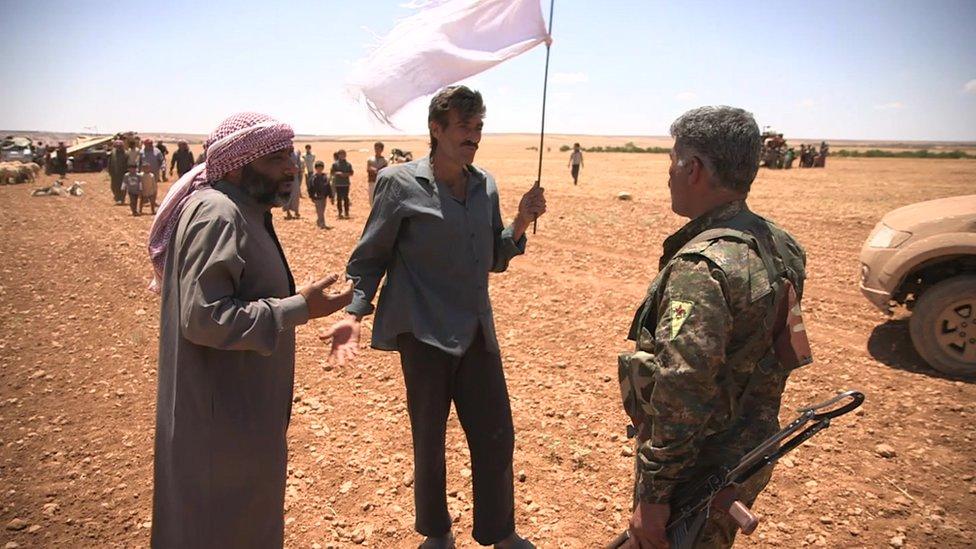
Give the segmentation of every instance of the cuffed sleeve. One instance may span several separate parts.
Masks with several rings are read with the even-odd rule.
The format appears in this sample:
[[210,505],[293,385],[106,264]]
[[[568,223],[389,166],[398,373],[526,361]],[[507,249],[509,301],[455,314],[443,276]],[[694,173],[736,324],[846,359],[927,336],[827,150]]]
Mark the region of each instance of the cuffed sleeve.
[[282,324],[286,328],[293,328],[307,323],[309,319],[309,312],[306,300],[302,294],[296,294],[295,295],[285,298],[279,300],[278,304],[281,309]]
[[399,210],[399,184],[392,178],[378,177],[375,186],[373,207],[367,220],[362,236],[347,265],[347,278],[353,282],[354,288],[352,301],[345,311],[360,316],[371,314],[374,310],[373,301],[379,285],[392,259],[396,240],[400,225]]
[[697,461],[701,443],[708,434],[707,427],[714,414],[720,397],[716,376],[725,359],[727,345],[731,335],[732,315],[725,294],[724,274],[701,255],[678,258],[672,267],[660,305],[654,339],[656,343],[654,384],[649,401],[639,404],[653,416],[651,434],[638,448],[638,497],[642,502],[661,503],[669,501],[676,486],[688,480],[687,475]]
[[182,335],[190,341],[199,345],[225,350],[254,351],[268,356],[276,349],[281,333],[308,320],[308,311],[303,297],[299,295],[283,298],[265,298],[252,301],[245,301],[235,297],[235,289],[239,286],[245,263],[239,253],[237,227],[232,221],[220,218],[205,218],[192,221],[186,229],[178,265],[180,284],[180,327]]

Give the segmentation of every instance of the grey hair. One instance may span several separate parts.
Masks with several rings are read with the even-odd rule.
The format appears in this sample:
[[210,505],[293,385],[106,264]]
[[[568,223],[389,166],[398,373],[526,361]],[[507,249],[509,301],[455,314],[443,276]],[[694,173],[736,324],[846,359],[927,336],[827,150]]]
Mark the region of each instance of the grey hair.
[[758,171],[762,144],[759,128],[752,114],[742,109],[726,106],[708,106],[696,108],[685,113],[671,124],[670,133],[675,140],[674,151],[682,163],[685,155],[697,155],[716,176],[720,184],[733,190],[748,193]]

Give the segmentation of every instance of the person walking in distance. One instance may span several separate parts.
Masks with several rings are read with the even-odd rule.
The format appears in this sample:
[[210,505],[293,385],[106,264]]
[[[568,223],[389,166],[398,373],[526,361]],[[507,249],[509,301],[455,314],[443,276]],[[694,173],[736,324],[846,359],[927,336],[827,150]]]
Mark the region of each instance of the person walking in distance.
[[570,156],[569,162],[569,166],[571,169],[571,176],[572,176],[574,185],[577,185],[579,174],[583,164],[583,155],[579,143],[574,143],[573,150]]

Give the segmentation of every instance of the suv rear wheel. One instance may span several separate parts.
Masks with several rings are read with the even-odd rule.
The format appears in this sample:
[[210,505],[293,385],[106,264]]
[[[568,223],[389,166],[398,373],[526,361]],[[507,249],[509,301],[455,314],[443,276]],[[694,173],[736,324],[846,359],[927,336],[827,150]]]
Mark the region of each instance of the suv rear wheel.
[[950,278],[936,284],[921,294],[914,308],[909,324],[911,337],[915,348],[921,357],[933,368],[950,375],[964,377],[976,377],[976,275],[964,275]]

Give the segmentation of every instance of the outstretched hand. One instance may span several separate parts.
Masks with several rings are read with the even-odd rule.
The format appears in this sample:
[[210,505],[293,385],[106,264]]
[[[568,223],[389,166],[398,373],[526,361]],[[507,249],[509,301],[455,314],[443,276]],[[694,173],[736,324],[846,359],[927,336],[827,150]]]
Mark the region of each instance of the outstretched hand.
[[359,350],[361,321],[355,315],[347,315],[346,317],[332,325],[332,327],[320,335],[321,340],[327,342],[331,340],[331,350],[329,356],[329,360],[335,360],[340,366],[357,355]]

